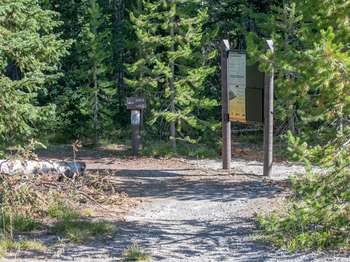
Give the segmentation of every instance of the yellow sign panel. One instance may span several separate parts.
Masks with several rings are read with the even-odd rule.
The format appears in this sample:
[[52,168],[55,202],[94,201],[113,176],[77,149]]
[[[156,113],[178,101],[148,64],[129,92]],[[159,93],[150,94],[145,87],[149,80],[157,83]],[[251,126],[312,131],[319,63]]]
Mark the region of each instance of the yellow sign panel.
[[245,99],[244,101],[241,99],[231,99],[229,105],[230,109],[229,110],[230,117],[230,121],[244,122],[245,124],[246,120],[246,110]]
[[246,54],[237,52],[230,52],[229,56],[228,65],[228,77],[229,99],[229,109],[230,121],[246,122],[246,61]]

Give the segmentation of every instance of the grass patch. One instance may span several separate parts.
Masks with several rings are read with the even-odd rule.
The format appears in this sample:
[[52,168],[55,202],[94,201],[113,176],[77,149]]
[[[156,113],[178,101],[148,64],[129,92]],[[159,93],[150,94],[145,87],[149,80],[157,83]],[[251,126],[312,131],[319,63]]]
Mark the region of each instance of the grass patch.
[[[90,240],[107,238],[116,232],[116,226],[112,223],[101,221],[89,221],[86,217],[92,217],[100,211],[101,205],[111,208],[121,205],[124,201],[128,201],[127,196],[118,192],[118,185],[114,178],[107,172],[98,172],[94,173],[86,173],[82,176],[72,179],[52,174],[46,175],[25,176],[21,174],[10,176],[0,174],[0,194],[1,198],[0,221],[0,255],[5,255],[10,250],[43,250],[45,247],[42,243],[31,239],[34,234],[30,234],[35,230],[46,229],[72,243],[82,243]],[[21,233],[26,233],[27,240],[16,241]],[[34,236],[37,238],[41,232],[39,230]],[[45,230],[41,233],[46,234],[47,230]]]
[[51,231],[56,234],[60,235],[67,241],[75,243],[82,243],[86,242],[95,238],[105,238],[115,233],[116,229],[115,225],[111,223],[100,221],[97,222],[84,220],[81,218],[93,214],[93,209],[85,209],[81,212],[79,212],[71,205],[67,203],[63,203],[62,201],[55,201],[49,206],[48,211],[48,216],[56,220],[56,223],[51,227]]
[[104,238],[108,237],[112,235],[116,232],[116,226],[111,223],[105,222],[93,222],[82,220],[62,220],[53,225],[52,232],[62,236],[64,238],[70,242],[77,243],[83,243],[93,239],[94,238]]
[[151,259],[151,256],[143,250],[141,249],[137,243],[134,243],[126,249],[124,250],[123,255],[127,261],[147,261]]
[[0,215],[0,231],[4,234],[8,234],[14,232],[12,231],[21,232],[29,232],[34,230],[39,229],[42,227],[41,223],[33,219],[19,214],[15,215],[9,214],[8,212],[4,211]]
[[55,201],[49,205],[47,212],[49,217],[54,219],[61,220],[69,220],[78,219],[80,216],[79,212],[73,208],[73,207],[66,203],[64,203],[61,201]]
[[96,214],[94,210],[90,208],[85,208],[80,211],[81,216],[86,217],[92,217]]
[[44,251],[47,247],[41,242],[33,240],[20,240],[18,241],[10,239],[4,238],[0,240],[0,253],[3,257],[8,251],[13,250],[18,251],[22,250],[31,251]]

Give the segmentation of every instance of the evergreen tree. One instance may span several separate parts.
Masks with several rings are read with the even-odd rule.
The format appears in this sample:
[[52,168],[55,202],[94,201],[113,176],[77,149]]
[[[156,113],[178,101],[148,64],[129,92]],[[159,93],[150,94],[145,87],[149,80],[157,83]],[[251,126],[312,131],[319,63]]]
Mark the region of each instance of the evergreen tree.
[[[326,143],[337,136],[337,130],[341,130],[345,119],[344,111],[347,107],[345,99],[346,95],[346,73],[348,52],[346,48],[348,44],[349,34],[347,19],[344,15],[342,22],[338,20],[343,16],[338,17],[333,13],[334,18],[330,20],[328,12],[324,12],[321,1],[285,1],[284,8],[275,8],[275,14],[270,16],[269,20],[263,23],[263,28],[269,28],[271,35],[274,39],[276,50],[273,59],[277,74],[277,89],[278,115],[283,119],[289,116],[296,109],[300,120],[298,128],[305,141],[312,142],[319,144]],[[252,57],[260,57],[260,61],[264,69],[270,64],[272,57],[263,51],[265,45],[260,37],[249,35],[249,51]],[[339,1],[339,5],[330,5],[327,0],[324,4],[329,7],[330,12],[335,12],[349,5],[344,5],[345,1]],[[318,129],[319,137],[314,136],[315,127]],[[334,23],[336,19],[340,24]]]
[[[76,137],[91,138],[93,143],[97,143],[100,137],[106,134],[112,127],[112,113],[111,102],[116,90],[113,86],[112,33],[110,17],[107,12],[97,0],[83,0],[78,3],[72,3],[69,1],[62,1],[56,5],[52,0],[51,4],[59,8],[65,18],[66,24],[61,28],[66,32],[65,36],[74,35],[75,41],[71,50],[71,56],[66,59],[64,64],[66,73],[64,78],[51,92],[52,100],[59,106],[60,117],[62,124],[60,132],[69,134],[68,138]],[[72,11],[67,11],[64,7],[71,6]],[[108,4],[102,5],[108,8]],[[72,22],[74,28],[70,28]]]
[[140,58],[128,68],[133,77],[128,83],[134,89],[136,94],[145,95],[150,101],[150,106],[154,123],[158,120],[165,120],[170,126],[170,136],[174,151],[176,147],[176,141],[178,134],[184,138],[191,135],[191,129],[202,129],[206,122],[197,118],[198,112],[217,105],[216,100],[210,99],[201,95],[206,87],[205,82],[208,76],[216,70],[208,62],[216,53],[203,53],[204,36],[203,25],[208,17],[206,9],[201,5],[201,1],[193,0],[188,1],[172,0],[153,1],[143,0],[141,13],[131,13],[131,17],[138,39]]
[[111,29],[109,19],[105,14],[96,0],[88,0],[86,3],[83,26],[77,42],[77,48],[80,59],[80,67],[74,72],[79,82],[80,88],[76,91],[80,96],[80,112],[89,119],[86,124],[93,127],[94,137],[94,142],[98,142],[100,134],[103,134],[103,131],[109,128],[111,124],[111,115],[109,105],[111,98],[115,91],[113,87],[113,82],[109,80],[110,66],[108,62],[112,54],[111,43]]
[[[289,4],[288,19],[294,26],[294,30],[288,30],[288,23],[282,24],[276,19],[272,20],[273,34],[276,44],[276,57],[262,51],[254,52],[259,49],[259,44],[250,44],[250,51],[255,54],[260,53],[260,60],[265,69],[272,60],[278,73],[279,92],[286,92],[297,107],[300,120],[298,126],[299,134],[288,133],[290,153],[295,159],[305,161],[309,176],[294,181],[295,198],[286,213],[272,215],[261,221],[266,236],[272,239],[276,244],[293,249],[336,248],[349,246],[350,218],[349,202],[350,198],[349,184],[350,178],[350,82],[349,78],[350,70],[350,53],[348,45],[350,36],[348,15],[350,11],[350,4],[347,0],[334,1],[318,0],[293,1]],[[324,168],[325,173],[314,172],[311,166],[314,162]],[[284,11],[279,10],[274,17],[281,17]],[[289,50],[284,49],[287,41]]]
[[2,145],[12,144],[25,141],[30,137],[35,136],[52,122],[54,110],[53,105],[43,104],[39,101],[39,97],[45,94],[47,86],[52,83],[57,79],[60,59],[67,54],[67,49],[69,42],[62,40],[55,30],[60,24],[57,13],[42,9],[39,4],[39,0],[4,0],[0,2],[0,84],[2,92],[0,99],[0,136]]

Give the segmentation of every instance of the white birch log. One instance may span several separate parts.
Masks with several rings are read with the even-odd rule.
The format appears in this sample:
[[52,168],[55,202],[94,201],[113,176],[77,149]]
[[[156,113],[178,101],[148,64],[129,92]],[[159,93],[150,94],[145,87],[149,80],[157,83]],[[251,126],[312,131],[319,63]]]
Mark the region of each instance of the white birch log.
[[33,174],[52,173],[57,174],[64,175],[68,177],[72,177],[75,175],[80,175],[84,173],[86,166],[85,162],[76,162],[54,161],[39,161],[31,160],[27,161],[17,160],[0,160],[0,173],[3,174],[10,175],[23,174],[28,175]]

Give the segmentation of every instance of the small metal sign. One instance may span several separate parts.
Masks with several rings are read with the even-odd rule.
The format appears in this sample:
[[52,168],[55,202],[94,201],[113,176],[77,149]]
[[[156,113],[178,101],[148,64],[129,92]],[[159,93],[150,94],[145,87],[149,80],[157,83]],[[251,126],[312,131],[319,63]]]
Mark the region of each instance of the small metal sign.
[[127,100],[127,109],[132,110],[139,110],[146,109],[146,101],[144,97],[128,97]]
[[140,125],[141,123],[141,115],[140,110],[132,110],[131,113],[131,123],[133,126],[136,125]]
[[228,64],[228,77],[229,99],[229,111],[230,121],[247,122],[246,115],[246,70],[246,54],[241,52],[232,51],[229,53]]

